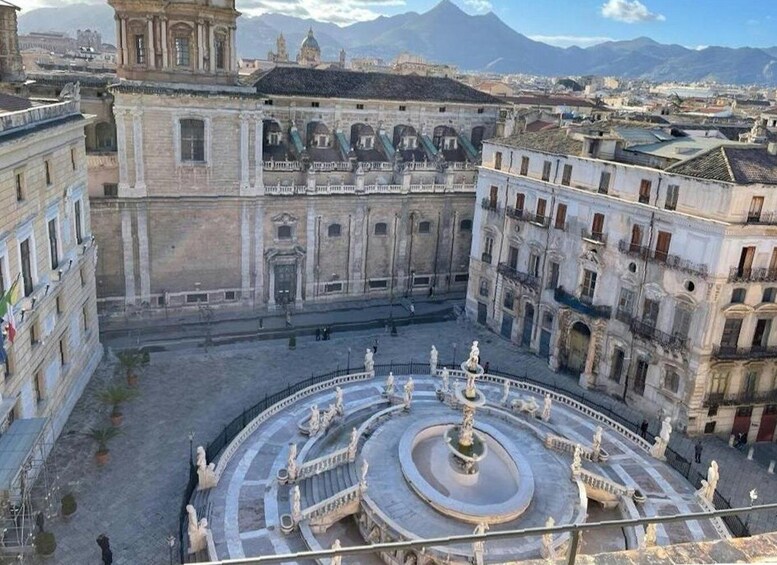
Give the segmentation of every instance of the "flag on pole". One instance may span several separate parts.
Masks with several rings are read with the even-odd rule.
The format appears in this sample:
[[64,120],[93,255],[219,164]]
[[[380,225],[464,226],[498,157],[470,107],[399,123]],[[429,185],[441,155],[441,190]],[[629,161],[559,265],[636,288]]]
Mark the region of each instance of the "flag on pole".
[[16,324],[13,311],[14,304],[18,301],[19,295],[19,283],[20,277],[18,274],[16,279],[7,292],[0,299],[0,319],[5,323],[5,332],[8,336],[8,340],[13,344],[16,333]]

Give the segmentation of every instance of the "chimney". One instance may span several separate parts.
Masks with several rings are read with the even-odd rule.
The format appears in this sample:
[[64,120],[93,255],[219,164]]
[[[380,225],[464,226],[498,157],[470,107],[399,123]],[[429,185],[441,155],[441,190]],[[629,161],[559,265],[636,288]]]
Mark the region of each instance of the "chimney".
[[777,142],[769,142],[767,146],[767,150],[768,154],[773,156],[777,155]]

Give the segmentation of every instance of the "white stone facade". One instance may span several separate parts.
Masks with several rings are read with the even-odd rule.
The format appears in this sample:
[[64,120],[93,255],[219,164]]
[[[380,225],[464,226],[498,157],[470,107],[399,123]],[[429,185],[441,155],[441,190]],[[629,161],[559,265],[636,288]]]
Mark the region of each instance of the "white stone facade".
[[[770,211],[777,209],[773,184],[714,181],[616,161],[613,155],[589,154],[587,142],[581,140],[582,151],[538,150],[512,141],[521,137],[486,142],[478,183],[467,305],[469,315],[517,343],[522,343],[548,359],[551,367],[580,375],[581,384],[624,397],[647,413],[669,415],[675,424],[693,434],[744,432],[749,440],[773,440],[777,395],[777,335],[771,328],[777,290],[777,236]],[[769,159],[766,147],[750,148]]]

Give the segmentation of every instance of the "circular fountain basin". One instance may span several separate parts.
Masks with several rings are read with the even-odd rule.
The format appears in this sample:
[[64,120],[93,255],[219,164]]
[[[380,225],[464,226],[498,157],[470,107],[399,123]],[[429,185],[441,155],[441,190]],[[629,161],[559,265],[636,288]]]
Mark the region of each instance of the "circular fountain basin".
[[494,428],[485,424],[476,424],[476,432],[484,445],[485,455],[478,463],[478,474],[465,476],[450,463],[450,451],[444,436],[454,423],[454,419],[430,418],[414,423],[404,432],[399,442],[399,458],[404,478],[417,494],[440,513],[471,523],[503,523],[514,519],[522,514],[529,506],[534,493],[534,479],[530,465],[515,449],[508,450],[512,445],[509,439]]

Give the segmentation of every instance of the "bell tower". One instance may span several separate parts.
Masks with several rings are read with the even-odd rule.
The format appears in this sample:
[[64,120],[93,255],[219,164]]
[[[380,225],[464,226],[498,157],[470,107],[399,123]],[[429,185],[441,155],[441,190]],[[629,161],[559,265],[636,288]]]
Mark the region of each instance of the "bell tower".
[[236,20],[239,15],[235,8],[235,0],[145,0],[142,4],[136,0],[107,0],[115,11],[117,46],[117,74],[121,79],[142,81],[223,85],[233,85],[237,83],[237,61],[235,45]]
[[19,51],[17,27],[17,12],[20,8],[4,0],[0,0],[0,82],[19,83],[25,81],[25,75],[21,56]]

